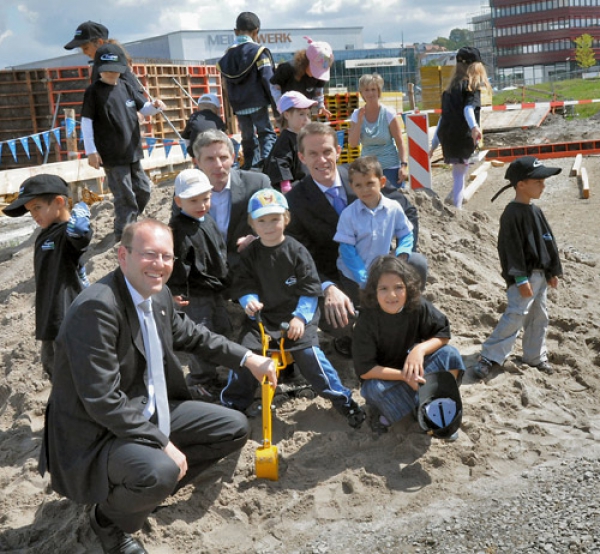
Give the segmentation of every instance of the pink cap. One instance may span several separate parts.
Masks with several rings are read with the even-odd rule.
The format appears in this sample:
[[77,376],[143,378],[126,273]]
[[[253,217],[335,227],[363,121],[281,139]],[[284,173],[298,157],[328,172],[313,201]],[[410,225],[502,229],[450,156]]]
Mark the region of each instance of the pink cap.
[[317,104],[317,101],[309,99],[301,93],[296,91],[288,91],[281,96],[277,104],[277,108],[280,113],[282,113],[292,108],[302,109],[311,107]]
[[306,55],[309,61],[310,70],[313,76],[317,79],[328,81],[330,77],[330,68],[333,63],[334,59],[333,53],[330,45],[326,42],[313,42],[311,38],[305,36],[304,38],[308,41],[309,44],[306,50]]

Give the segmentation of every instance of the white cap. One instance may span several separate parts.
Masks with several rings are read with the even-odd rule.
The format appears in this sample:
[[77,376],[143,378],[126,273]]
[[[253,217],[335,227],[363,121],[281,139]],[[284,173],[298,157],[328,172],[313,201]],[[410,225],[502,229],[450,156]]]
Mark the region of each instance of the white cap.
[[179,173],[175,180],[175,196],[181,198],[186,199],[194,197],[212,190],[213,188],[207,176],[200,169],[186,169]]

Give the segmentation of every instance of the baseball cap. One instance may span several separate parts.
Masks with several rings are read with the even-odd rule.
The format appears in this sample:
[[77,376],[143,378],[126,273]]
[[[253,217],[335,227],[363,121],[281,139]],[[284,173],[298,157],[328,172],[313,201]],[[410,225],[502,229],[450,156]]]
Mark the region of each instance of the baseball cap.
[[301,93],[296,91],[289,91],[282,95],[277,103],[277,108],[280,113],[282,113],[292,108],[302,109],[312,107],[318,103],[314,100],[309,99]]
[[284,214],[288,209],[288,204],[285,196],[281,193],[273,189],[262,189],[253,194],[249,201],[248,208],[248,212],[253,220],[263,216],[271,214]]
[[187,169],[180,172],[175,179],[175,196],[181,198],[186,199],[194,197],[212,190],[213,188],[208,178],[205,173],[198,169]]
[[72,40],[64,46],[65,49],[70,50],[74,49],[97,39],[108,39],[109,35],[108,29],[102,24],[91,21],[88,21],[79,25]]
[[41,174],[26,179],[21,185],[18,198],[3,210],[4,214],[10,217],[18,217],[27,213],[25,206],[26,203],[44,194],[54,194],[58,195],[69,196],[69,188],[67,183],[61,178],[55,175],[45,174]]
[[210,93],[206,93],[199,97],[198,102],[198,104],[204,103],[213,105],[217,108],[219,109],[221,108],[221,104],[219,98],[216,94]]
[[324,81],[328,81],[330,77],[330,68],[334,60],[334,56],[330,45],[326,42],[313,42],[311,38],[305,36],[304,38],[308,41],[309,44],[306,50],[306,55],[309,61],[309,66],[313,77]]
[[460,48],[457,53],[456,57],[456,61],[459,63],[470,64],[476,62],[482,62],[480,51],[476,47],[466,46]]
[[562,170],[561,168],[544,166],[537,158],[530,156],[524,156],[513,161],[509,166],[505,174],[505,179],[509,180],[510,184],[503,187],[491,198],[492,202],[501,194],[506,190],[512,187],[516,187],[519,182],[528,179],[544,179],[559,174]]
[[260,21],[257,15],[252,12],[243,12],[238,15],[236,22],[236,30],[241,31],[254,31],[260,29]]
[[462,419],[462,402],[457,381],[452,373],[444,371],[425,374],[426,382],[420,386],[418,394],[419,402],[417,415],[420,426],[426,433],[441,438],[448,438],[459,429]]
[[115,44],[105,44],[97,49],[94,59],[94,66],[97,67],[98,74],[106,71],[111,72],[125,73],[127,71],[128,63],[124,52],[121,47]]

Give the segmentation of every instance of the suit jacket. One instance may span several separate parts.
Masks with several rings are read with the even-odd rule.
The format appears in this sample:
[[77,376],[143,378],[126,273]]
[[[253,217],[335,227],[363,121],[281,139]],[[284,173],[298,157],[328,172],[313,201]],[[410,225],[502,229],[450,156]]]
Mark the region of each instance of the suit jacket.
[[230,271],[239,264],[239,255],[237,251],[237,240],[241,237],[254,233],[248,224],[248,203],[252,195],[259,190],[266,188],[272,188],[269,178],[265,175],[258,172],[232,169],[230,174],[231,176],[231,202],[230,217],[226,241]]
[[[137,313],[121,270],[117,269],[81,293],[68,310],[58,335],[55,353],[56,370],[46,412],[46,424],[40,459],[40,473],[51,472],[53,490],[79,503],[97,503],[107,498],[109,486],[107,472],[108,442],[116,438],[159,448],[166,446],[169,440],[154,423],[144,417],[143,410],[147,401],[147,391],[144,381],[146,365],[142,334]],[[160,293],[153,296],[153,311],[163,348],[165,375],[169,399],[173,401],[190,400],[183,372],[174,351],[193,352],[212,362],[232,367],[239,365],[247,349],[209,332],[205,327],[195,324],[184,314],[175,310],[170,291],[165,286]]]
[[[308,249],[314,259],[321,281],[328,281],[339,282],[339,274],[337,263],[339,244],[333,240],[336,232],[339,216],[325,195],[319,188],[309,174],[295,184],[292,189],[286,195],[291,215],[291,220],[286,230],[286,234],[294,237]],[[415,248],[418,236],[418,214],[414,207],[403,194],[392,187],[386,186],[382,191],[387,197],[397,200],[402,206],[408,218],[414,226]],[[339,166],[338,170],[347,196],[348,205],[357,199],[349,184],[347,166]]]

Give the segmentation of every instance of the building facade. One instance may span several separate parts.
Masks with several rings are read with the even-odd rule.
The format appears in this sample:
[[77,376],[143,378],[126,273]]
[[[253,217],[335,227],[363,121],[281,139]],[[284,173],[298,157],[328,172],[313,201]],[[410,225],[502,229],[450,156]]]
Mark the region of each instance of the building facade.
[[490,0],[496,70],[496,83],[499,87],[514,84],[533,84],[558,79],[567,78],[578,68],[575,59],[575,39],[584,34],[590,34],[594,40],[593,47],[597,57],[600,53],[600,0]]

